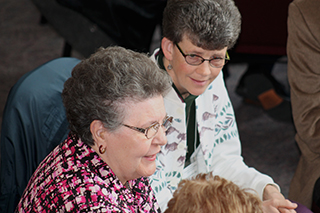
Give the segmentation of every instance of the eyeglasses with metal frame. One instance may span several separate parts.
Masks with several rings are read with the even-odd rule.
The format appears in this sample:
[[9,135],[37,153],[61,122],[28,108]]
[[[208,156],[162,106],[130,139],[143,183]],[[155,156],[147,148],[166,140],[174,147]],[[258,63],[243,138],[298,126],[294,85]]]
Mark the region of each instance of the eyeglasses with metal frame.
[[144,129],[145,128],[141,128],[132,126],[125,124],[121,124],[126,127],[134,130],[144,134],[148,140],[149,139],[150,139],[156,135],[160,127],[162,126],[166,129],[164,130],[167,131],[171,125],[172,123],[173,117],[167,115],[163,121],[162,125],[158,122],[156,122],[152,124],[148,127]]
[[209,59],[205,59],[202,57],[198,55],[194,54],[185,54],[179,46],[177,43],[176,45],[178,49],[185,59],[186,63],[187,63],[190,65],[197,66],[201,64],[205,61],[208,61],[211,66],[215,68],[222,68],[230,59],[228,52],[226,52],[226,57],[224,58],[217,57],[213,57]]

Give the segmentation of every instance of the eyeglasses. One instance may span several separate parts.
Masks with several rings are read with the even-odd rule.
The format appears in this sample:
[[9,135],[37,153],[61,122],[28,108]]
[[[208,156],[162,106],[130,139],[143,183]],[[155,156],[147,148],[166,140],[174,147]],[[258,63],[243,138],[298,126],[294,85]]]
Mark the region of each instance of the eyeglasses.
[[190,65],[196,66],[201,64],[205,61],[209,61],[209,63],[212,67],[217,68],[222,68],[230,59],[230,58],[227,51],[226,54],[226,58],[214,57],[210,59],[205,59],[202,57],[198,55],[194,54],[184,54],[184,53],[181,49],[177,43],[176,45],[177,47],[181,53],[184,57],[186,62]]
[[166,129],[164,130],[167,131],[171,125],[172,123],[173,117],[171,116],[166,116],[164,120],[163,121],[162,125],[159,124],[158,122],[153,123],[153,124],[146,128],[145,129],[143,128],[136,127],[124,124],[121,124],[124,126],[142,133],[145,134],[146,138],[149,139],[150,139],[155,136],[158,131],[160,127],[161,126],[162,126]]

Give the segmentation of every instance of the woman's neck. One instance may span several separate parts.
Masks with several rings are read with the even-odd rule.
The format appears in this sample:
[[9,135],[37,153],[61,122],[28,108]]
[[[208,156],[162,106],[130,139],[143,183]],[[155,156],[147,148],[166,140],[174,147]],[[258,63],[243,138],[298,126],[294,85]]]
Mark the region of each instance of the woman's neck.
[[[190,94],[187,90],[180,88],[179,89],[179,85],[175,82],[174,71],[173,72],[174,68],[170,63],[170,62],[167,58],[163,57],[163,64],[165,69],[170,76],[176,88],[179,92],[183,99],[187,98]],[[168,66],[171,66],[171,69],[168,68]]]

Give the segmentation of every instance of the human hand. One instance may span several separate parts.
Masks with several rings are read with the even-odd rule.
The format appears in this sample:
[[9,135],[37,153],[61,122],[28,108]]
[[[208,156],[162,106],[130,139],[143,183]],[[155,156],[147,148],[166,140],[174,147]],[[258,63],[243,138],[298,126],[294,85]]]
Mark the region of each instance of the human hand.
[[279,192],[277,188],[272,185],[267,185],[264,190],[263,197],[263,212],[266,213],[280,213],[278,212],[285,213],[295,213],[297,212],[293,209],[297,208],[297,204],[293,203],[287,199],[285,199],[283,195]]

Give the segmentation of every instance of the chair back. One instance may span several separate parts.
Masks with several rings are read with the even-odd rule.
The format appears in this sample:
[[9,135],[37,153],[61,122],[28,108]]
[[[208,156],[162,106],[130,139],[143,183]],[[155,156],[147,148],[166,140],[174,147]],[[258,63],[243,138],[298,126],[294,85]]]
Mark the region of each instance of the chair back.
[[71,76],[71,72],[74,66],[81,61],[75,58],[59,58],[48,62],[22,76],[18,81],[11,89],[9,93],[3,115],[0,144],[1,155],[0,170],[0,213],[13,212],[31,176],[41,161],[60,143],[65,140],[69,131],[61,95],[65,81]]

